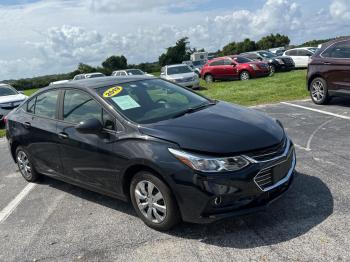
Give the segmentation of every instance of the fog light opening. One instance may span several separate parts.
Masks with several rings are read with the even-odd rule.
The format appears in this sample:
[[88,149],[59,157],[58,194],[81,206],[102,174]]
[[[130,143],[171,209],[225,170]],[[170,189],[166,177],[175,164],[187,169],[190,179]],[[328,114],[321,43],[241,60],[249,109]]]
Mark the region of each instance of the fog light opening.
[[219,205],[222,203],[222,198],[220,197],[215,197],[214,202],[214,204],[218,206]]

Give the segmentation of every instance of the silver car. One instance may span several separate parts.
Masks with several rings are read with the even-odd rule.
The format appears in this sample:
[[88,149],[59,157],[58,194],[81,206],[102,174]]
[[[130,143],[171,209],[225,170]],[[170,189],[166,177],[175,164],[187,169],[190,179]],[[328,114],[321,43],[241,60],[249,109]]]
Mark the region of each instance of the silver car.
[[183,64],[178,64],[174,65],[169,65],[162,68],[160,77],[164,79],[178,84],[187,87],[193,88],[197,88],[199,85],[199,78],[197,74],[187,65]]

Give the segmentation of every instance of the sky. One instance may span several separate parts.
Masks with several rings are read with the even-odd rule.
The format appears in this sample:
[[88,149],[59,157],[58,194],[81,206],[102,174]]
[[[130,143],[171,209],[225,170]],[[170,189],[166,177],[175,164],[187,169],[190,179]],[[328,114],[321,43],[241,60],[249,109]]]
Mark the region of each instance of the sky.
[[157,61],[160,54],[182,37],[188,36],[192,47],[215,51],[232,41],[240,41],[247,37],[256,40],[268,34],[277,33],[288,35],[294,45],[313,39],[321,39],[350,34],[350,0],[199,0],[43,0],[0,0],[0,79],[15,79],[49,74],[70,72],[74,70],[80,62],[96,66],[111,55],[125,55],[130,63],[150,62]]

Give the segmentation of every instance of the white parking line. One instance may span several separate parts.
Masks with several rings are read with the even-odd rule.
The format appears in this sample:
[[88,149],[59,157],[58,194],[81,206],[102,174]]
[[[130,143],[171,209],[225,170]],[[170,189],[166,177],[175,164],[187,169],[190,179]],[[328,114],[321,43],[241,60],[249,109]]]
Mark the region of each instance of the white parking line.
[[0,212],[0,224],[6,220],[12,213],[21,202],[30,192],[36,185],[37,184],[31,183],[30,183],[3,209]]
[[350,120],[350,117],[338,114],[332,113],[327,111],[316,109],[308,107],[295,104],[294,104],[287,102],[281,102],[281,104],[282,104],[299,108],[303,109],[320,113],[336,117],[343,119]]

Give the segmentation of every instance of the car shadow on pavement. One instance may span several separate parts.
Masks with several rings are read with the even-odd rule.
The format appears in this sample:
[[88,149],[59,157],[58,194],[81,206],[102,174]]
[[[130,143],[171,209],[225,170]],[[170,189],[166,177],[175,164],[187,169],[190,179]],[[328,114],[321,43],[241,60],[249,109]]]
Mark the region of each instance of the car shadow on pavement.
[[272,245],[291,240],[304,234],[327,219],[333,212],[333,197],[328,187],[319,178],[303,174],[298,173],[295,178],[294,184],[291,188],[282,198],[278,200],[269,207],[266,212],[261,212],[247,216],[228,219],[206,225],[183,224],[174,229],[170,234],[181,238],[196,239],[206,244],[243,249]]
[[326,106],[330,106],[334,105],[346,107],[350,107],[350,101],[349,97],[332,97],[332,98]]
[[[185,223],[180,224],[174,229],[166,233],[173,237],[196,240],[211,245],[244,249],[272,245],[291,240],[304,234],[327,219],[333,212],[333,197],[328,187],[319,178],[305,174],[297,173],[293,185],[285,195],[270,206],[266,212],[261,212],[241,217],[236,217],[219,221],[214,223],[205,225]],[[136,214],[131,204],[106,196],[49,178],[45,177],[41,183],[92,202],[99,204],[111,209],[131,215],[138,219]]]

